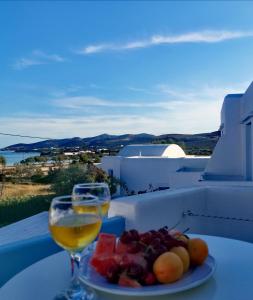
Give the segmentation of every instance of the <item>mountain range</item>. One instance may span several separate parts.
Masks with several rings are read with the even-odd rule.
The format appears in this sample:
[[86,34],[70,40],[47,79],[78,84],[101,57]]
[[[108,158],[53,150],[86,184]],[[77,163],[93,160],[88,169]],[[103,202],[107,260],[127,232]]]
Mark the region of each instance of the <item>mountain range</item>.
[[77,137],[61,139],[53,139],[27,144],[22,143],[11,145],[1,150],[24,151],[32,151],[53,148],[61,148],[65,149],[78,148],[76,147],[89,149],[93,148],[96,149],[101,148],[118,149],[124,146],[129,144],[162,143],[176,143],[181,144],[188,148],[203,148],[212,150],[216,144],[218,140],[220,135],[219,131],[209,133],[191,134],[175,134],[153,135],[144,133],[138,134],[111,135],[105,134],[92,137],[84,138]]

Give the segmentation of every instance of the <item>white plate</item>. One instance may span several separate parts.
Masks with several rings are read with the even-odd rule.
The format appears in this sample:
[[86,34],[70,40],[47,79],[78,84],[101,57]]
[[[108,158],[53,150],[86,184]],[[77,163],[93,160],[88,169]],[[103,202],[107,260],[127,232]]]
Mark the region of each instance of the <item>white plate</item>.
[[[156,296],[176,293],[178,292],[187,290],[200,285],[206,281],[212,276],[214,272],[216,267],[216,263],[214,258],[210,254],[206,260],[204,264],[195,268],[191,269],[178,281],[174,283],[168,284],[161,284],[150,286],[145,286],[138,288],[132,288],[124,287],[114,284],[108,283],[106,279],[97,273],[93,267],[88,263],[83,273],[80,278],[81,282],[97,290],[117,295],[134,296]],[[88,257],[84,262],[86,265]]]

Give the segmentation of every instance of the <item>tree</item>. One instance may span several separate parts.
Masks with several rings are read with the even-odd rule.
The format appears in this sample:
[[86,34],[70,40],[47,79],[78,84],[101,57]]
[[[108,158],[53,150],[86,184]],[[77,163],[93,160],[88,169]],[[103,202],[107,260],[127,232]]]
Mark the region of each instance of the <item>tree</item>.
[[66,156],[63,154],[59,154],[55,156],[52,158],[52,159],[58,167],[62,167],[62,165],[64,161],[65,159],[66,161]]
[[52,190],[58,195],[71,194],[72,192],[73,186],[78,183],[87,182],[92,182],[96,181],[93,173],[89,169],[87,165],[86,165],[74,164],[76,165],[71,165],[67,168],[58,170],[58,171],[53,179],[52,186]]
[[4,156],[0,156],[0,164],[1,166],[5,166],[6,164],[6,160]]
[[[64,195],[71,194],[74,185],[78,183],[91,182],[105,182],[109,185],[111,193],[115,193],[118,183],[116,179],[112,179],[102,170],[98,168],[92,164],[74,164],[65,169],[61,169],[54,171],[52,171],[50,175],[52,179],[52,183],[51,187],[53,192],[54,192],[58,195]],[[53,177],[53,172],[55,172]]]
[[86,153],[82,153],[78,155],[79,161],[81,163],[88,163],[90,160],[87,154]]

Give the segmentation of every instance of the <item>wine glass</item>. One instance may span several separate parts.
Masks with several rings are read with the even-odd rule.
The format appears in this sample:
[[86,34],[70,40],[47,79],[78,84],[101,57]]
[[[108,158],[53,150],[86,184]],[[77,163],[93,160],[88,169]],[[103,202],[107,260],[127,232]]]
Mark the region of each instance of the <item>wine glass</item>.
[[55,297],[55,300],[84,300],[88,299],[90,300],[96,298],[92,291],[86,291],[81,285],[78,278],[81,258],[81,253],[97,236],[100,230],[102,222],[101,213],[101,203],[99,202],[97,197],[90,195],[87,196],[83,195],[81,197],[77,196],[73,199],[73,195],[67,196],[57,197],[52,200],[49,212],[49,227],[52,237],[58,245],[69,252],[71,260],[72,279],[70,287],[65,291]]
[[111,198],[110,193],[109,186],[105,183],[99,183],[95,182],[97,183],[82,183],[74,185],[72,193],[73,197],[77,196],[86,195],[87,198],[89,194],[90,195],[98,197],[100,204],[101,202],[102,216],[106,217],[108,213]]

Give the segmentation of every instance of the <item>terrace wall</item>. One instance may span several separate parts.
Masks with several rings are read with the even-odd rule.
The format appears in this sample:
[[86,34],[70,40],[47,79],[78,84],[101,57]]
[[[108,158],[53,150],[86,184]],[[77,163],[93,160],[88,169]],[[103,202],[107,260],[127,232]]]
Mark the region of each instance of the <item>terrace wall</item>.
[[[127,229],[136,228],[141,231],[162,227],[166,225],[172,227],[179,222],[177,228],[183,230],[189,227],[191,233],[195,233],[221,236],[253,242],[253,221],[253,213],[252,209],[253,193],[253,186],[207,186],[203,187],[188,188],[168,191],[155,192],[142,195],[120,198],[112,202],[111,208],[109,214],[111,216],[119,215],[126,217],[126,225]],[[188,211],[200,215],[204,215],[207,217],[183,215]]]

